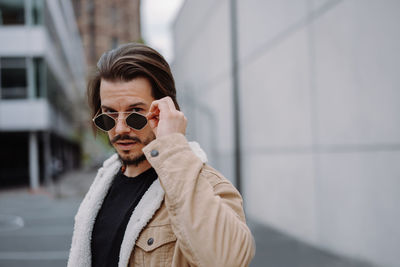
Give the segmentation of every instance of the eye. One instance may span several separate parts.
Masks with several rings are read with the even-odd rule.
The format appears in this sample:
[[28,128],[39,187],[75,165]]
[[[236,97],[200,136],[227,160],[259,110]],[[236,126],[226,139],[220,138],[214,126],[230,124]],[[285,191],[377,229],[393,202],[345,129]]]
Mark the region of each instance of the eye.
[[108,113],[106,114],[111,113],[114,111],[107,108],[103,108],[102,111],[102,113]]
[[144,109],[140,108],[132,108],[132,111],[135,112],[140,112]]
[[112,111],[114,110],[104,109],[102,113],[106,114],[111,117],[116,118],[118,117],[118,112]]
[[118,117],[118,112],[107,112],[106,114],[111,117],[115,119],[119,118]]

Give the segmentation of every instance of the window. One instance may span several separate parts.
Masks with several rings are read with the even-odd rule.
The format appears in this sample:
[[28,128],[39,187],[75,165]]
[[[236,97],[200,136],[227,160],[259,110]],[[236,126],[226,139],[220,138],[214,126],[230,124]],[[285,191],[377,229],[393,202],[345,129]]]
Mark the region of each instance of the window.
[[0,94],[2,99],[23,98],[27,98],[27,73],[26,62],[25,58],[0,58],[0,70],[1,82],[0,86],[1,90]]
[[32,23],[35,25],[42,25],[44,22],[44,11],[43,13],[44,5],[43,0],[36,0],[32,1]]
[[34,58],[33,61],[34,72],[35,78],[35,97],[39,98],[43,98],[47,97],[46,78],[46,65],[43,59],[44,58]]
[[51,106],[58,112],[63,116],[66,121],[72,121],[73,117],[73,113],[71,112],[71,108],[73,105],[67,97],[65,93],[65,89],[60,83],[52,71],[47,66],[46,71],[46,78],[47,98]]
[[25,23],[25,15],[24,4],[24,0],[0,0],[0,25],[20,25]]

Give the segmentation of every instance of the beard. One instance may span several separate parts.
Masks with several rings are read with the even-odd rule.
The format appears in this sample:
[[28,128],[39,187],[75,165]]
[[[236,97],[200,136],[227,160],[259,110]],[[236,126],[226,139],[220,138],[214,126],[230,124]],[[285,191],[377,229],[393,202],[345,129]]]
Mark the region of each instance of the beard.
[[[130,155],[129,151],[124,152],[123,150],[120,154],[117,150],[118,156],[123,165],[127,166],[130,165],[137,167],[138,165],[146,160],[144,153],[140,150],[139,154]],[[155,139],[156,137],[152,131],[151,134],[144,140],[139,139],[141,138],[136,137],[132,137],[128,135],[118,135],[113,138],[110,142],[113,144],[118,141],[121,140],[131,140],[137,143],[137,144],[141,144],[145,146]]]
[[118,152],[118,156],[121,162],[126,166],[131,165],[136,167],[141,163],[145,161],[146,159],[145,155],[142,152],[140,155],[133,157],[125,156],[127,157],[121,156]]

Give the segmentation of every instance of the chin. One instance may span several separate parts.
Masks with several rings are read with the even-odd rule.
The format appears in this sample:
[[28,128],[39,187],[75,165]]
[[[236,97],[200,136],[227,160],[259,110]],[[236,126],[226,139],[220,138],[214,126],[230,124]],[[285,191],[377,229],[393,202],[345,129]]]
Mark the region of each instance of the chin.
[[119,151],[118,153],[121,159],[125,161],[130,161],[135,159],[143,155],[143,152],[141,151]]
[[137,167],[138,166],[145,161],[146,161],[146,157],[145,157],[144,153],[140,153],[133,155],[122,155],[118,153],[118,155],[120,159],[121,160],[123,165],[132,165]]
[[121,149],[120,147],[114,146],[114,148],[118,154],[119,154],[121,158],[134,158],[141,155],[143,153],[142,150],[143,146],[136,147],[126,150]]

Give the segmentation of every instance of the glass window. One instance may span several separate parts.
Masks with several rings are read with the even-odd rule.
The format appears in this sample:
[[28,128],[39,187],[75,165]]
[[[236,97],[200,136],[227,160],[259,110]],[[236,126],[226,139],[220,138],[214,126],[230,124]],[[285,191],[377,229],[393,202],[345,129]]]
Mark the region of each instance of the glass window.
[[69,109],[73,106],[65,94],[65,88],[63,88],[52,71],[46,66],[46,82],[47,94],[48,100],[50,105],[63,116],[65,120],[70,121],[73,119],[71,110]]
[[46,67],[43,58],[34,58],[33,61],[34,65],[35,81],[35,96],[38,98],[44,98],[47,96],[46,81]]
[[0,58],[0,70],[1,82],[0,86],[1,90],[1,99],[26,98],[27,96],[27,74],[26,63],[25,58]]
[[34,0],[32,3],[32,16],[33,24],[36,25],[42,25],[44,22],[44,14],[43,10],[44,6],[43,0]]
[[24,0],[0,0],[0,25],[20,25],[25,23],[25,21]]

